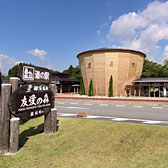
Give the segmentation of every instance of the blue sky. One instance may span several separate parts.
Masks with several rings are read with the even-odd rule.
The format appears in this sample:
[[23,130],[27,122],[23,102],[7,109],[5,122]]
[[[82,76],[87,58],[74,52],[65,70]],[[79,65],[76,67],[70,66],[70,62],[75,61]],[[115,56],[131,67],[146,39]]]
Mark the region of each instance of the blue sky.
[[31,63],[35,65],[51,68],[54,70],[62,71],[71,65],[76,66],[78,65],[78,60],[75,56],[79,53],[87,50],[105,47],[120,48],[125,48],[139,50],[146,53],[148,59],[153,60],[159,63],[162,63],[164,59],[168,58],[168,19],[167,15],[168,7],[168,1],[164,0],[157,1],[147,0],[141,0],[139,1],[131,0],[53,0],[0,0],[0,67],[3,74],[7,74],[7,72],[11,67],[20,62]]

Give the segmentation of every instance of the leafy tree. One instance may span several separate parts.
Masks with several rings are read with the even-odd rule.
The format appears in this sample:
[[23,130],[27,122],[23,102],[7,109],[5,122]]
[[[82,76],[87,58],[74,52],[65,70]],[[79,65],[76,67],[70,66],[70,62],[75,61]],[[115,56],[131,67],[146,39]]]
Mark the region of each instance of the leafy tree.
[[163,77],[163,69],[162,65],[156,63],[152,61],[150,61],[146,59],[144,61],[142,73],[141,77],[144,78],[148,78],[153,77],[151,78]]
[[89,89],[89,96],[93,96],[93,86],[92,79],[90,80]]
[[111,74],[109,85],[109,97],[113,97],[113,79]]
[[80,82],[80,95],[84,95],[85,93],[83,80],[81,77]]
[[19,69],[23,64],[28,65],[33,65],[31,64],[20,63],[14,66],[10,69],[9,68],[8,75],[6,76],[2,75],[2,79],[5,80],[7,80],[11,77],[18,77],[18,71]]
[[68,77],[71,77],[72,76],[73,70],[74,69],[72,65],[70,65],[68,69],[63,71],[63,73],[68,75]]
[[168,77],[168,59],[166,59],[165,61],[164,59],[163,72],[163,77]]
[[13,77],[17,77],[18,76],[18,72],[19,68],[24,64],[22,63],[16,65],[15,66],[10,69],[9,68],[8,74],[8,78]]
[[63,71],[63,73],[68,75],[68,78],[79,79],[81,79],[81,75],[80,68],[79,66],[73,67],[71,64],[68,69]]
[[5,76],[1,74],[1,79],[4,80],[8,80],[8,76]]

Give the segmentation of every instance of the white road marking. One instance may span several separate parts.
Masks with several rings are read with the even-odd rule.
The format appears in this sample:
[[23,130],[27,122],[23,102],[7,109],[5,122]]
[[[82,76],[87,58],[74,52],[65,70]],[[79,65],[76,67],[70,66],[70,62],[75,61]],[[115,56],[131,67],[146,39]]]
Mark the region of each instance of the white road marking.
[[91,104],[83,104],[86,105],[93,105]]
[[114,105],[117,107],[124,107],[126,105]]
[[[136,121],[146,124],[165,124],[163,123],[168,124],[168,121],[161,121],[147,120],[139,119],[125,118],[111,117],[105,116],[101,116],[87,115],[87,117],[83,117],[83,118],[90,119],[99,118],[103,118],[110,119],[112,121]],[[63,116],[61,117],[67,116],[65,117],[72,116],[77,116],[77,114],[62,113],[58,113],[58,116]]]
[[108,106],[108,104],[99,104],[99,106]]
[[164,107],[153,107],[151,108],[158,109],[162,109]]
[[110,120],[117,121],[127,121],[129,119],[125,118],[114,118],[116,119],[112,119]]
[[56,104],[66,104],[63,102],[59,102]]
[[77,107],[68,107],[66,108],[75,109],[87,109],[89,108]]
[[76,109],[87,109],[89,108],[77,107],[69,107],[61,106],[57,106],[57,108],[63,108]]
[[72,104],[79,104],[77,103],[69,103]]
[[132,106],[135,108],[143,108],[143,106]]
[[160,121],[147,121],[142,123],[146,124],[158,124],[162,122]]
[[89,119],[94,118],[102,118],[102,116],[93,116],[89,115],[86,117],[83,118],[91,118]]
[[59,116],[65,117],[72,116],[76,116],[78,114],[63,114],[59,113],[58,112]]
[[168,123],[168,121],[160,121],[148,120],[138,119],[124,118],[115,118],[110,120],[119,121],[129,121],[127,120],[132,121],[138,121],[144,123],[151,124],[164,123]]

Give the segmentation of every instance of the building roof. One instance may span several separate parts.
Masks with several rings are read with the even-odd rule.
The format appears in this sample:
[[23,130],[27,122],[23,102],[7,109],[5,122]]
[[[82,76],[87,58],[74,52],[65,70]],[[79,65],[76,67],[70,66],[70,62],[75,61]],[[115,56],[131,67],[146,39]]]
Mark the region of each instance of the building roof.
[[80,55],[91,52],[103,52],[101,51],[106,52],[104,51],[109,52],[107,51],[112,52],[126,52],[137,53],[145,57],[143,58],[147,57],[145,56],[147,55],[142,52],[134,50],[129,49],[117,48],[98,48],[100,49],[95,49],[82,52],[77,55],[77,57],[78,59]]
[[146,82],[144,83],[153,82],[168,82],[168,78],[142,78],[132,81],[136,83],[137,82]]
[[54,81],[57,80],[55,81],[68,82],[80,82],[80,80],[76,79],[66,78],[55,76],[56,77],[52,77],[50,81]]

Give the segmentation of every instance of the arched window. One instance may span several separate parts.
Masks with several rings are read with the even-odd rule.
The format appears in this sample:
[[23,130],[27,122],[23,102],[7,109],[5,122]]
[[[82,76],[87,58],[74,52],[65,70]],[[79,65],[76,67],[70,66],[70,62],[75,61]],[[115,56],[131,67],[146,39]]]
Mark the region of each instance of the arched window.
[[88,68],[91,68],[91,63],[88,63]]
[[110,61],[110,67],[113,67],[113,61]]
[[135,68],[135,63],[132,63],[132,68]]

